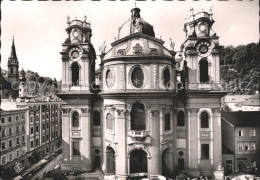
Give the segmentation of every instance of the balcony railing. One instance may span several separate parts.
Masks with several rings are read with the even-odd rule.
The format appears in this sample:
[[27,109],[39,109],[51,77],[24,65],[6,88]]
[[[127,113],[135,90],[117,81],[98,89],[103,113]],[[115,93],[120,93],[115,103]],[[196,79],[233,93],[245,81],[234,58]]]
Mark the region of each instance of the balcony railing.
[[128,135],[129,135],[132,140],[135,141],[145,141],[146,138],[148,134],[147,131],[143,130],[144,131],[139,131],[131,130]]
[[151,138],[149,132],[149,131],[144,130],[140,131],[130,130],[132,131],[128,131],[128,140],[127,140],[128,142],[126,143],[131,144],[136,143],[151,144]]

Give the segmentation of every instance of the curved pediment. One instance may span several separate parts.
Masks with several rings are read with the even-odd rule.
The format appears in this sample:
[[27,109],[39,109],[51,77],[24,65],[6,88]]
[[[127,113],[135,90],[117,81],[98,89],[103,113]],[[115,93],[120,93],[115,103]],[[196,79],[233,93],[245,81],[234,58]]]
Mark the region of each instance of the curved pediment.
[[147,37],[141,34],[136,34],[133,36],[131,36],[120,41],[112,43],[112,48],[107,52],[103,59],[104,60],[110,59],[110,58],[134,56],[167,56],[171,58],[172,56],[170,52],[163,45],[164,42],[160,40],[155,38]]

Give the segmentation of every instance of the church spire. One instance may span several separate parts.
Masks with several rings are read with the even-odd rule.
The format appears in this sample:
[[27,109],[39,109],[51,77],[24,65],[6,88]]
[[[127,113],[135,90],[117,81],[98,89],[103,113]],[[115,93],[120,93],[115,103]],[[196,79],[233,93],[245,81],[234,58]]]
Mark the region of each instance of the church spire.
[[14,36],[13,35],[13,40],[11,50],[11,54],[10,58],[17,59],[16,51],[15,46],[14,40]]

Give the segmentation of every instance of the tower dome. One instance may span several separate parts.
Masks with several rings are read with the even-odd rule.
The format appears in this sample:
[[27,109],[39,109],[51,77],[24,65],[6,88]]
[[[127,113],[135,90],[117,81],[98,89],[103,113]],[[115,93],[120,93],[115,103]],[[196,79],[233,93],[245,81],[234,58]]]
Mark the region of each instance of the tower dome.
[[127,21],[119,28],[118,39],[124,38],[124,37],[137,33],[141,33],[150,36],[155,37],[155,32],[154,34],[153,26],[152,26],[141,18],[140,17],[140,9],[137,7],[136,7],[131,10],[132,16],[131,14],[131,19],[130,19]]

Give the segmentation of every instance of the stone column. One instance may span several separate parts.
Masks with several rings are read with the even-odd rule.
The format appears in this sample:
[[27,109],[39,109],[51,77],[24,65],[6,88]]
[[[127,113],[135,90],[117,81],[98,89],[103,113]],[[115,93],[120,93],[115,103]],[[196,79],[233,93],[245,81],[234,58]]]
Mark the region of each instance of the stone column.
[[194,108],[186,108],[187,116],[187,146],[186,155],[187,153],[186,163],[188,168],[191,173],[195,173],[197,172],[192,172],[196,169],[198,169],[198,129],[198,117],[197,112],[198,114],[198,109]]
[[107,164],[106,159],[107,158],[106,155],[106,144],[105,140],[106,136],[106,117],[105,108],[102,108],[102,120],[101,118],[102,122],[101,120],[102,134],[102,143],[103,141],[102,146],[103,147],[102,154],[103,152],[102,161],[102,170],[105,175],[107,173],[107,169],[106,164]]
[[148,169],[150,169],[150,172],[147,173],[149,173],[151,178],[161,174],[160,169],[161,164],[160,145],[160,129],[159,114],[159,110],[157,109],[151,109],[150,112],[150,117],[149,117],[151,124],[151,133],[152,143],[150,148],[151,156],[152,158],[147,162],[150,162],[150,164],[148,164]]
[[[61,168],[65,170],[69,170],[69,166],[65,166],[70,164],[70,154],[71,156],[70,147],[70,109],[67,108],[63,108],[62,111],[63,111],[62,114],[62,159],[63,157],[62,164]],[[51,130],[51,124],[50,125],[49,124]],[[50,135],[50,139],[51,141],[51,137]],[[49,121],[51,122],[51,120]]]
[[212,124],[213,122],[213,173],[215,177],[215,179],[219,180],[223,180],[224,178],[224,169],[222,169],[222,148],[221,143],[222,145],[221,136],[221,115],[220,108],[214,108],[213,110],[212,108],[213,115],[212,120],[213,120]]
[[89,172],[92,171],[92,137],[91,118],[90,116],[91,112],[91,108],[82,108],[81,111],[82,111],[81,122],[82,126],[81,133],[82,138],[81,143],[81,148],[82,152],[81,156],[82,165],[84,165],[83,169]]
[[212,108],[213,115],[212,119],[213,127],[213,158],[213,170],[215,170],[219,168],[218,166],[222,164],[222,146],[220,146],[218,145],[222,144],[221,137],[221,115],[220,108],[214,108],[213,110]]
[[126,115],[126,110],[124,109],[116,109],[116,118],[117,118],[115,122],[117,123],[117,133],[116,131],[117,136],[117,140],[118,144],[117,147],[116,166],[116,174],[119,178],[121,180],[126,180],[127,176],[127,168],[128,164],[127,159],[127,138],[127,134]]

